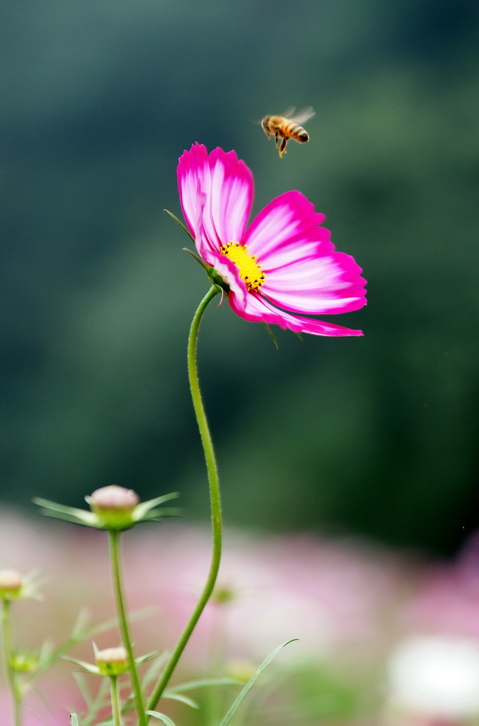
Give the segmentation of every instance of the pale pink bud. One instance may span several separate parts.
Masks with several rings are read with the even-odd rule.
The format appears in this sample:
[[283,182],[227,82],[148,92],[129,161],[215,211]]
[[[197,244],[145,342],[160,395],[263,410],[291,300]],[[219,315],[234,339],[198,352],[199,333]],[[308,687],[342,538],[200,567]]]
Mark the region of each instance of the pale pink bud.
[[135,508],[140,501],[138,495],[133,490],[115,485],[110,485],[95,490],[87,500],[92,510],[102,521],[106,529],[123,529],[133,525],[134,521],[132,516]]
[[128,658],[127,653],[124,647],[120,646],[119,647],[109,648],[98,651],[95,656],[96,664],[99,668],[100,674],[110,676],[119,676],[127,670],[128,664]]
[[139,502],[139,497],[133,490],[115,485],[110,485],[98,489],[93,492],[90,498],[90,503],[93,508],[99,510],[114,510],[119,511],[132,510]]
[[16,597],[20,592],[23,585],[23,576],[18,571],[11,569],[0,570],[0,598],[5,598]]

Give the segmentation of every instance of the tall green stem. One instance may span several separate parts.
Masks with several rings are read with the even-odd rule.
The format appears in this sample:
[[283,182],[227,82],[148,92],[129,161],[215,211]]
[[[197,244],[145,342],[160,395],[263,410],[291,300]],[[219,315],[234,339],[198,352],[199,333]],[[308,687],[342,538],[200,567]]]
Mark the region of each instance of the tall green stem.
[[220,490],[218,473],[212,440],[202,399],[197,366],[197,346],[200,324],[204,313],[208,305],[219,292],[218,288],[213,286],[201,302],[192,321],[188,342],[188,374],[192,400],[205,457],[209,484],[210,505],[212,529],[212,553],[210,567],[207,579],[202,592],[195,608],[174,649],[148,704],[148,709],[153,710],[156,706],[166,687],[204,609],[212,594],[216,581],[220,565],[222,546],[222,522]]
[[110,688],[112,708],[113,720],[114,726],[121,726],[121,720],[120,715],[121,711],[120,707],[119,698],[118,679],[117,676],[110,676]]
[[135,704],[139,726],[147,726],[148,720],[145,712],[145,708],[138,671],[136,666],[126,611],[123,583],[122,583],[120,559],[119,530],[109,530],[110,559],[111,563],[112,575],[119,626],[123,645],[127,652],[130,677],[133,691],[135,696]]
[[12,667],[11,631],[10,612],[10,602],[6,597],[1,600],[3,604],[2,623],[3,657],[6,676],[11,694],[14,719],[14,726],[22,726],[21,702],[22,698],[21,694],[21,690],[17,681],[16,675]]

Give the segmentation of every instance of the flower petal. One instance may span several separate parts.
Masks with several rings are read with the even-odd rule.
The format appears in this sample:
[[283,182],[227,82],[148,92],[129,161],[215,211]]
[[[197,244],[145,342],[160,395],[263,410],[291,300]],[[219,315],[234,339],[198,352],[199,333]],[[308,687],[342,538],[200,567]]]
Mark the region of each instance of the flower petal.
[[184,151],[178,162],[177,173],[179,196],[183,214],[186,224],[193,237],[195,237],[198,223],[205,200],[201,195],[200,176],[205,174],[208,167],[208,154],[205,146],[197,143],[193,144],[190,151]]
[[279,307],[296,312],[309,314],[342,313],[359,309],[366,304],[365,280],[360,275],[361,269],[350,255],[338,252],[295,262],[273,271],[266,271],[266,281],[262,288],[264,295]]
[[[226,152],[219,148],[215,149],[209,156],[205,147],[199,144],[194,144],[189,152],[185,151],[179,161],[178,168],[178,180],[180,200],[185,220],[198,245],[198,250],[202,256],[206,248],[217,250],[229,241],[238,241],[243,238],[245,227],[251,211],[254,189],[252,173],[243,161],[239,160],[234,151]],[[203,233],[198,240],[201,225]]]
[[317,253],[318,245],[325,254],[335,248],[329,240],[329,231],[319,225],[324,221],[325,215],[314,212],[314,206],[304,195],[297,191],[290,191],[276,197],[256,216],[249,228],[244,241],[252,253],[257,255],[262,264],[272,268],[276,267],[295,259]]
[[351,256],[336,251],[329,239],[330,232],[319,224],[325,216],[314,212],[313,206],[300,192],[292,191],[275,198],[255,219],[248,231],[246,241],[250,250],[256,254],[266,279],[261,291],[270,300],[281,308],[308,314],[349,312],[365,305],[365,281],[360,275],[361,269]]
[[298,333],[305,333],[324,336],[363,336],[362,330],[355,330],[311,318],[292,315],[274,307],[257,294],[251,293],[246,296],[246,305],[242,305],[240,299],[230,292],[228,298],[233,311],[244,319],[255,322],[263,322],[269,325],[274,324],[284,329],[288,329]]

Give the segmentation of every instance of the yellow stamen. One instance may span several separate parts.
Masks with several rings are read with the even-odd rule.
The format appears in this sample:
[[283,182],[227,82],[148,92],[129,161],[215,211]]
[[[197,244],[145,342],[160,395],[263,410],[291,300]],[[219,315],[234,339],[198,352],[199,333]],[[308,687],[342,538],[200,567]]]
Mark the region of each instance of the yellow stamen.
[[226,245],[222,245],[220,249],[222,253],[234,262],[238,269],[241,278],[246,284],[248,291],[254,291],[260,289],[264,282],[266,277],[262,270],[261,266],[257,263],[257,256],[251,255],[246,245],[229,241]]

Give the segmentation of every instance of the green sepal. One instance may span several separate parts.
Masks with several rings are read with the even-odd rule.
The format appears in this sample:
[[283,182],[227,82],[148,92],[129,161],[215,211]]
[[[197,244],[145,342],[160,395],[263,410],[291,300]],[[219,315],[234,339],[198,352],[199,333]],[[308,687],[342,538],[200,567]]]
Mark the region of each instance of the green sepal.
[[263,325],[272,340],[274,345],[277,350],[279,350],[279,345],[277,341],[276,337],[270,327],[267,323],[263,322]]
[[178,225],[193,242],[195,242],[195,241],[191,234],[183,222],[178,218],[173,213],[166,209],[163,210],[178,224]]
[[220,292],[223,294],[229,292],[230,288],[228,284],[216,271],[213,267],[204,262],[202,258],[194,252],[188,248],[183,248],[183,250],[192,256],[197,262],[205,271],[210,281],[213,285]]
[[35,504],[41,507],[41,513],[47,516],[69,522],[89,527],[98,528],[98,519],[97,515],[90,511],[71,507],[54,502],[41,498],[36,497],[31,501]]
[[95,675],[101,675],[98,666],[95,664],[90,663],[68,656],[61,656],[62,660],[68,661],[80,666],[82,668],[88,672]]
[[181,496],[179,492],[172,492],[144,502],[140,502],[135,508],[132,514],[132,519],[135,524],[142,521],[156,521],[162,517],[175,515],[181,512],[176,508],[170,508],[156,509],[157,506],[173,499],[179,498]]
[[[139,502],[131,511],[126,513],[115,521],[115,516],[108,520],[105,514],[67,506],[41,498],[34,498],[32,502],[41,507],[41,511],[44,515],[64,521],[101,530],[117,530],[121,531],[129,529],[140,522],[156,521],[166,516],[176,516],[182,512],[176,508],[157,508],[157,505],[180,496],[179,492],[174,492],[143,502]],[[88,496],[84,498],[88,503],[91,498]]]

